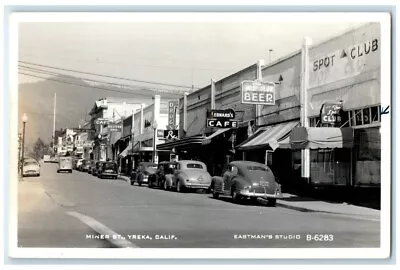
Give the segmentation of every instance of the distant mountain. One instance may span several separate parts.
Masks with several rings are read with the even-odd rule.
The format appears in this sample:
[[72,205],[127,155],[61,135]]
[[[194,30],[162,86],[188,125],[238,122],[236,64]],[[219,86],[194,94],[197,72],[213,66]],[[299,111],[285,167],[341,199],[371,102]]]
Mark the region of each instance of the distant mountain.
[[[53,126],[53,114],[54,92],[57,97],[56,104],[56,129],[77,127],[83,119],[89,120],[88,113],[94,105],[96,100],[106,97],[119,97],[131,99],[137,99],[137,103],[153,104],[152,98],[155,92],[140,89],[136,90],[132,90],[132,93],[121,93],[129,90],[120,88],[116,86],[95,84],[97,85],[91,85],[84,81],[66,76],[57,76],[44,81],[19,85],[19,111],[19,120],[25,112],[28,117],[28,122],[26,126],[26,146],[30,148],[39,137],[47,144],[51,141]],[[176,99],[179,95],[166,94],[162,94],[161,99]],[[53,81],[58,80],[85,86],[79,86]],[[19,132],[22,132],[22,124],[20,120],[19,127]]]

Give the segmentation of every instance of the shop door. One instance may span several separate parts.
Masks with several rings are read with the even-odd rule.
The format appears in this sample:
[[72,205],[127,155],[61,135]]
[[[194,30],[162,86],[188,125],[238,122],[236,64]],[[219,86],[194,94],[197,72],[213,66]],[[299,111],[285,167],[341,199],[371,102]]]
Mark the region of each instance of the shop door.
[[346,149],[321,149],[310,151],[311,161],[310,168],[311,166],[311,182],[316,185],[347,185],[350,181],[350,150]]

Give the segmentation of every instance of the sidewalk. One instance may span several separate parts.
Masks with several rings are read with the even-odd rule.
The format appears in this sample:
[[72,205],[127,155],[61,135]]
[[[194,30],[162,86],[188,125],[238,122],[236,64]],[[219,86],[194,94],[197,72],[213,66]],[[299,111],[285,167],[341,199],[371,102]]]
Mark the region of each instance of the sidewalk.
[[118,177],[118,179],[125,181],[129,183],[130,183],[130,177],[122,174],[119,174]]
[[283,193],[283,198],[277,200],[276,206],[304,212],[313,212],[326,213],[346,215],[359,216],[366,217],[364,218],[380,219],[380,210],[357,206],[345,203],[340,203],[328,202],[305,197],[300,197],[287,193]]

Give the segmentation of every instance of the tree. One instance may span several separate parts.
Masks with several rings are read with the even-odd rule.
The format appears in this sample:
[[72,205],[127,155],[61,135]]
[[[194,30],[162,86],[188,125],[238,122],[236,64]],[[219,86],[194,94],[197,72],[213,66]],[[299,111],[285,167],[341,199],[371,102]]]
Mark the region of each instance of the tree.
[[42,158],[45,154],[48,154],[49,150],[49,146],[44,143],[41,139],[42,138],[38,138],[34,145],[32,154],[33,158],[37,159],[38,160]]

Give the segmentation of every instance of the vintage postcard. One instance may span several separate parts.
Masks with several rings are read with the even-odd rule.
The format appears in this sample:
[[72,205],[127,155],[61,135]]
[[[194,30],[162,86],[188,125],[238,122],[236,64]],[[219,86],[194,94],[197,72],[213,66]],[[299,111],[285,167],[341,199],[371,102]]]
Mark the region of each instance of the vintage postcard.
[[390,13],[249,13],[243,12],[73,13],[65,12],[43,13],[15,12],[9,18],[8,68],[10,108],[9,251],[12,258],[247,258],[252,259],[275,258],[388,258],[390,254],[391,162]]

